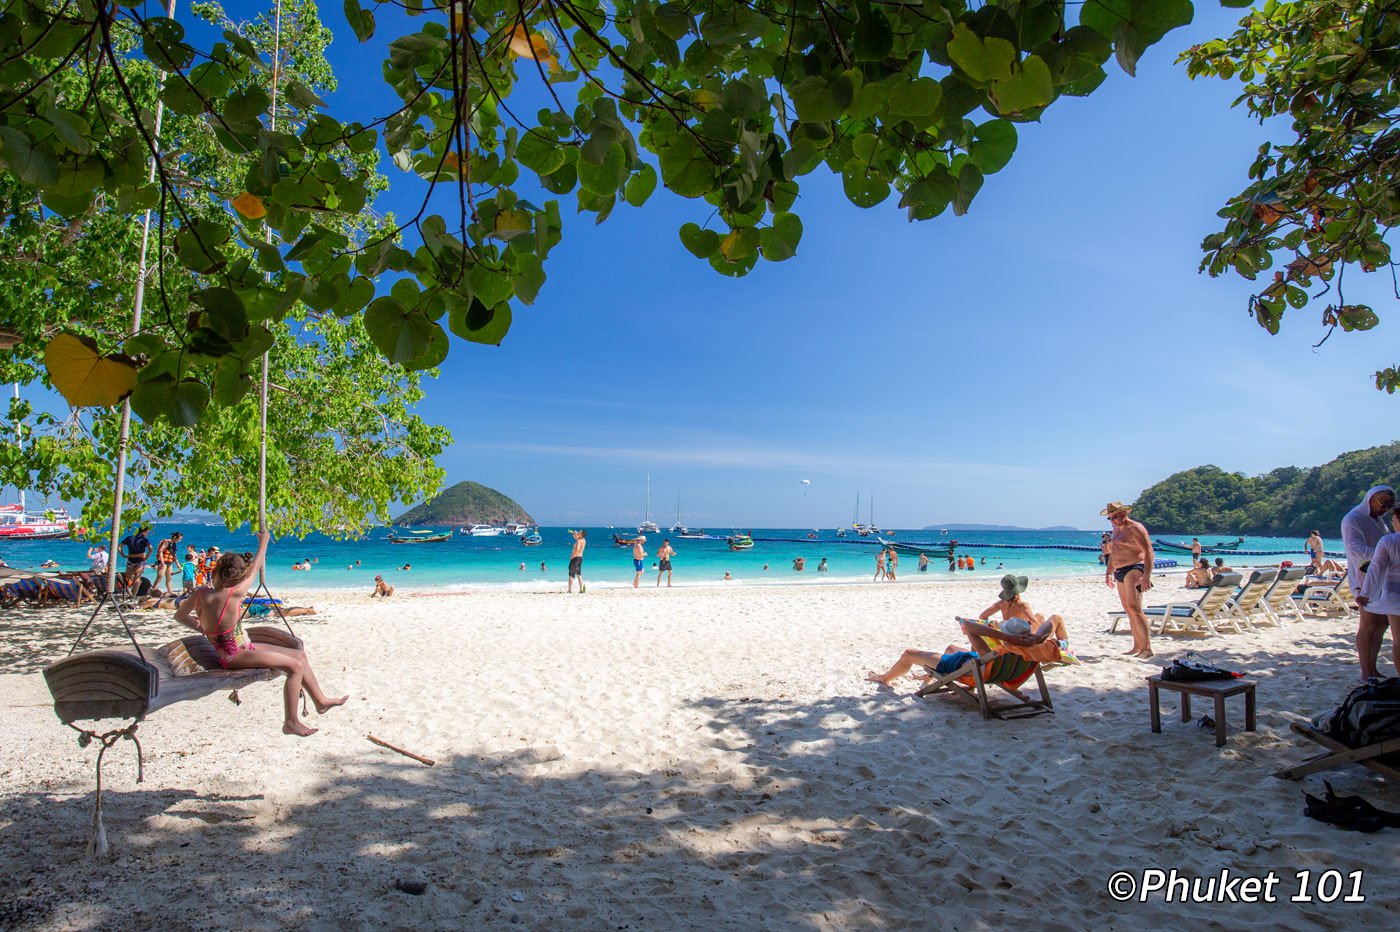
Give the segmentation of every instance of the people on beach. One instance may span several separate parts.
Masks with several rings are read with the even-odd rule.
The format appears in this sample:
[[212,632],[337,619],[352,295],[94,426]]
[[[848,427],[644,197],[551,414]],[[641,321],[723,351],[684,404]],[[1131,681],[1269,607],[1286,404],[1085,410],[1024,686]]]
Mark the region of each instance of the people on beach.
[[647,554],[645,547],[646,535],[639,535],[627,541],[632,547],[632,559],[635,572],[633,584],[634,589],[639,588],[640,579],[645,567],[645,558]]
[[1192,561],[1193,565],[1198,564],[1202,556],[1202,546],[1198,538],[1192,537],[1191,546]]
[[1147,530],[1141,523],[1130,519],[1131,506],[1118,501],[1109,503],[1099,514],[1108,517],[1113,526],[1104,583],[1110,588],[1116,588],[1132,632],[1133,643],[1126,655],[1146,659],[1153,656],[1147,619],[1143,611],[1142,596],[1152,586],[1151,573],[1154,562],[1153,546]]
[[[1392,647],[1392,661],[1396,674],[1400,676],[1400,509],[1395,509],[1391,514],[1394,531],[1382,537],[1375,546],[1364,576],[1362,587],[1356,594],[1357,605],[1364,611],[1377,618],[1384,618],[1391,635]],[[1377,654],[1384,631],[1382,627],[1381,636],[1377,638]]]
[[304,559],[295,563],[290,567],[294,571],[311,571],[311,561],[308,559]]
[[[723,577],[723,581],[732,581],[732,576],[730,571],[726,570]],[[765,570],[767,567],[765,564]]]
[[1320,568],[1324,558],[1324,549],[1322,539],[1319,530],[1313,530],[1305,542],[1305,550],[1310,556],[1309,568],[1310,572],[1315,568]]
[[872,581],[878,581],[884,578],[886,574],[886,551],[882,548],[878,553],[876,559],[876,570]]
[[[995,615],[1001,614],[999,629],[1007,633],[1026,634],[1047,620],[1050,624],[1052,632],[1057,642],[1067,648],[1068,644],[1068,632],[1062,616],[1053,614],[1047,617],[1035,611],[1022,596],[1028,585],[1028,577],[1008,574],[1001,577],[999,599],[977,616],[979,622],[986,623]],[[974,642],[973,648],[980,650]]]
[[178,548],[183,538],[183,534],[176,530],[168,537],[161,539],[155,549],[156,562],[155,585],[165,590],[169,590],[172,586],[172,571],[177,560]]
[[572,594],[574,579],[578,579],[580,595],[586,592],[582,574],[583,553],[586,547],[586,530],[580,529],[569,531],[574,541],[568,566],[568,592]]
[[886,581],[896,581],[898,562],[898,554],[894,547],[890,546],[887,550],[886,561]]
[[95,575],[100,576],[104,576],[107,569],[109,556],[107,549],[99,544],[89,548],[87,552],[87,557],[90,562],[91,572]]
[[1218,581],[1223,575],[1235,572],[1234,568],[1226,564],[1222,557],[1217,557],[1212,568],[1212,581]]
[[216,564],[211,586],[198,590],[182,600],[175,616],[177,621],[202,633],[213,643],[220,665],[226,669],[269,668],[285,674],[283,733],[307,737],[316,732],[299,719],[297,704],[304,688],[321,714],[344,703],[349,696],[330,697],[323,692],[304,650],[267,644],[255,645],[243,630],[241,602],[264,563],[270,534],[264,529],[258,533],[259,545],[256,554],[230,553],[223,555]]
[[803,572],[805,568],[805,558],[800,556],[793,558],[792,563],[794,571]]
[[[1354,595],[1362,592],[1365,582],[1361,569],[1362,564],[1372,559],[1376,546],[1390,531],[1385,518],[1396,507],[1396,494],[1389,485],[1377,485],[1368,491],[1358,505],[1346,513],[1341,522],[1341,536],[1347,567],[1347,579]],[[1356,640],[1356,647],[1361,680],[1379,676],[1377,666],[1384,633],[1389,623],[1385,613],[1377,613],[1358,602],[1360,608]]]
[[926,553],[921,552],[919,557],[918,566],[918,572],[926,572],[930,562]]
[[126,559],[124,575],[128,588],[134,586],[137,579],[142,575],[146,563],[150,556],[151,546],[148,535],[150,525],[142,523],[136,531],[122,539],[119,545],[118,554]]
[[181,566],[182,591],[188,593],[194,589],[197,573],[197,554],[193,545],[187,545]]
[[[1021,596],[1028,584],[1028,577],[1009,575],[1002,576],[998,600],[982,612],[977,621],[959,619],[960,626],[969,639],[970,650],[950,643],[941,653],[910,648],[904,651],[892,667],[883,674],[869,671],[866,677],[868,681],[891,687],[895,680],[907,674],[917,665],[933,668],[939,676],[954,672],[973,658],[989,659],[1000,653],[1014,653],[1036,662],[1054,662],[1071,659],[1063,653],[1068,650],[1068,633],[1063,618],[1058,614],[1047,617],[1035,612]],[[919,679],[927,681],[929,676],[916,674]],[[1001,619],[992,622],[992,616],[999,614]]]
[[817,570],[818,573],[825,573],[829,571],[827,557],[822,557],[818,565]]
[[1112,543],[1112,534],[1109,532],[1104,532],[1101,537],[1099,561],[1107,566],[1109,559]]
[[391,597],[395,591],[395,587],[386,582],[381,575],[375,575],[375,587],[370,596],[371,598],[378,597]]
[[1200,589],[1209,587],[1214,582],[1214,576],[1209,561],[1201,557],[1190,570],[1186,573],[1184,586],[1188,589]]
[[664,538],[661,546],[658,550],[657,579],[656,586],[660,587],[661,577],[665,573],[667,588],[672,586],[672,564],[671,559],[674,555],[675,551],[670,542],[669,538]]

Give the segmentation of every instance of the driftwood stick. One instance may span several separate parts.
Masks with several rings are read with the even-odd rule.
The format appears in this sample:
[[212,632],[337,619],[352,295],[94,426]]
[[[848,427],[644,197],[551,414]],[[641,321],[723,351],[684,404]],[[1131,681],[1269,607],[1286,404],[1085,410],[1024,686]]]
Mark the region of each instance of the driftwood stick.
[[435,765],[435,761],[411,752],[384,741],[372,735],[367,735],[367,739],[372,743],[390,750],[419,762],[430,767]]

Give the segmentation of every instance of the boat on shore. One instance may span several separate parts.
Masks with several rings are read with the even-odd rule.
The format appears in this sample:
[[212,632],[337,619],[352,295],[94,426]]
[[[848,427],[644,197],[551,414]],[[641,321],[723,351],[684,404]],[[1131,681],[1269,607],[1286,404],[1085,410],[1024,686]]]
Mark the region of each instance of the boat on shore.
[[450,540],[453,536],[451,532],[436,532],[424,530],[426,531],[413,531],[406,535],[399,535],[391,532],[387,539],[391,544],[417,544],[442,542]]

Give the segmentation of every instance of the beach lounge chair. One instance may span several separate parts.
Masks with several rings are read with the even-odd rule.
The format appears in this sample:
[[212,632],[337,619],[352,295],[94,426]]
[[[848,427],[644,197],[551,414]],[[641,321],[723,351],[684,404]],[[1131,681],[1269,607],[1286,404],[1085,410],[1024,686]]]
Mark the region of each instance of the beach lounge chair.
[[1302,763],[1276,772],[1274,776],[1283,779],[1297,780],[1307,775],[1351,763],[1358,763],[1394,782],[1400,783],[1400,769],[1378,760],[1379,756],[1400,753],[1400,738],[1394,738],[1357,748],[1353,748],[1323,733],[1309,724],[1295,722],[1290,725],[1292,731],[1327,748],[1327,752],[1313,757]]
[[79,605],[92,600],[93,596],[81,578],[61,578],[46,580],[47,591],[50,603],[73,605]]
[[[1221,627],[1236,631],[1242,630],[1231,604],[1242,577],[1236,573],[1223,574],[1194,601],[1176,602],[1144,608],[1150,626],[1154,619],[1158,620],[1156,634],[1164,634],[1170,632],[1219,634]],[[1122,610],[1108,613],[1114,621],[1109,633],[1115,632],[1119,622],[1127,618]]]
[[1354,617],[1357,613],[1355,607],[1355,598],[1347,580],[1344,576],[1335,582],[1320,583],[1308,586],[1301,596],[1295,596],[1296,603],[1303,613],[1322,616]]
[[1302,613],[1293,597],[1293,593],[1305,576],[1307,570],[1301,566],[1282,569],[1273,585],[1265,595],[1261,607],[1273,624],[1281,624],[1285,615],[1296,621],[1304,621]]
[[1239,625],[1248,628],[1253,623],[1270,625],[1275,624],[1262,607],[1263,600],[1278,577],[1278,570],[1275,568],[1254,570],[1243,584],[1239,592],[1228,601],[1227,606],[1234,619]]
[[[1040,664],[1012,653],[999,653],[989,658],[978,658],[970,660],[958,669],[945,675],[939,675],[931,671],[932,679],[915,694],[924,697],[940,692],[958,692],[976,700],[983,718],[1013,719],[1054,712]],[[996,686],[1018,701],[1014,703],[991,703],[986,692],[988,686]],[[1040,696],[1039,701],[1028,696],[1019,689],[1033,676],[1036,681]]]
[[14,605],[23,602],[39,606],[46,604],[49,599],[49,591],[46,584],[48,580],[44,577],[36,575],[23,575],[12,577],[5,587],[8,593],[5,600],[8,605]]

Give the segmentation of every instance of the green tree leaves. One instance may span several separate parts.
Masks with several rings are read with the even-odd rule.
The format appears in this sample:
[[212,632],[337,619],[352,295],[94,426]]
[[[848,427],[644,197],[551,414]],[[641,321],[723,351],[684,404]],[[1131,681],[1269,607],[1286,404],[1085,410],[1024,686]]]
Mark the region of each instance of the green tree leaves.
[[[1250,299],[1249,310],[1264,329],[1277,334],[1287,309],[1301,310],[1320,299],[1326,302],[1320,314],[1324,328],[1353,332],[1373,329],[1380,321],[1373,307],[1348,301],[1343,286],[1343,271],[1376,272],[1392,265],[1388,234],[1400,217],[1400,201],[1395,192],[1393,127],[1400,118],[1393,49],[1400,43],[1400,23],[1388,6],[1367,0],[1340,0],[1334,3],[1269,3],[1248,13],[1232,36],[1193,47],[1181,56],[1192,76],[1238,77],[1245,84],[1241,100],[1261,122],[1286,116],[1292,131],[1261,147],[1248,173],[1252,182],[1219,212],[1225,227],[1204,239],[1202,269],[1215,276],[1231,272],[1254,281],[1262,270],[1278,266],[1272,280]],[[1155,17],[1133,14],[1133,26],[1148,36],[1187,15],[1178,2],[1155,12]],[[1377,371],[1376,387],[1394,391],[1393,370]]]

